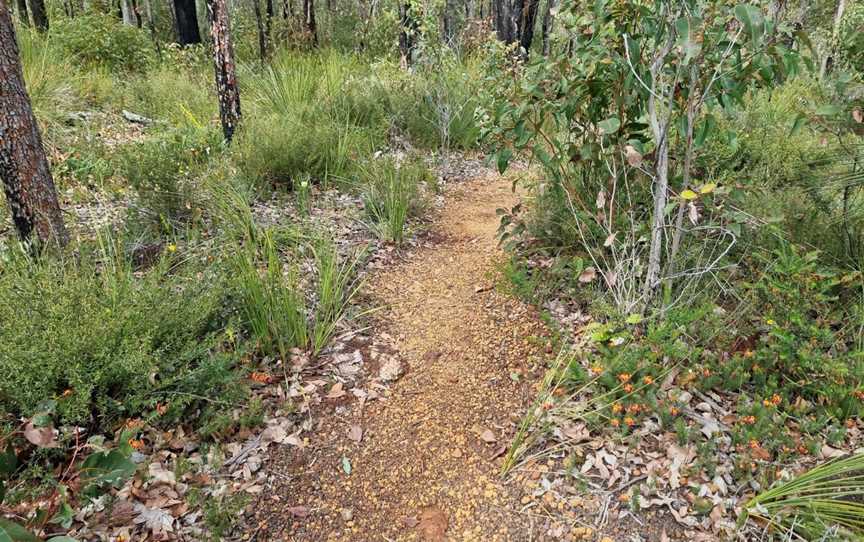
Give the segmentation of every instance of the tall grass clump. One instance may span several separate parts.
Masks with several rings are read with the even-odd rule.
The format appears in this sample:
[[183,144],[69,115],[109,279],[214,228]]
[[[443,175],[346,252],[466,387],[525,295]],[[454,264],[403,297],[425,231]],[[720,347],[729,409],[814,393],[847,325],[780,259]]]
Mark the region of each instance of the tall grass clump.
[[822,464],[792,479],[782,482],[752,498],[745,506],[743,518],[750,518],[775,530],[786,534],[788,540],[859,540],[864,534],[864,466],[864,454],[859,453]]
[[[70,62],[68,57],[52,34],[42,35],[28,29],[20,29],[17,35],[24,77],[34,113],[39,120],[48,124],[52,128],[64,120],[64,116],[78,106],[80,101],[74,90],[74,83],[80,76]],[[49,138],[53,130],[48,130]]]
[[214,353],[221,324],[221,309],[224,290],[219,273],[190,263],[181,265],[167,250],[151,269],[143,272],[132,267],[130,250],[119,241],[103,236],[98,243],[80,245],[76,257],[35,260],[18,247],[8,246],[0,256],[0,406],[14,417],[29,416],[43,400],[56,399],[59,421],[112,431],[119,419],[147,415],[160,403],[172,405],[162,419],[169,420],[195,402],[189,397],[207,397],[224,393],[227,385],[233,382],[230,357]]
[[363,167],[361,173],[361,189],[364,206],[372,230],[380,239],[400,245],[404,238],[406,225],[408,218],[418,213],[422,205],[421,198],[421,183],[429,182],[431,174],[422,162],[415,160],[398,163],[392,159],[372,160]]
[[313,247],[313,251],[317,273],[317,302],[311,344],[314,353],[320,352],[329,342],[333,335],[340,320],[359,289],[359,283],[357,279],[357,266],[359,258],[352,259],[340,262],[337,249],[332,240],[325,238],[316,243]]
[[283,270],[283,265],[270,232],[263,231],[253,239],[249,239],[234,257],[232,262],[241,316],[259,350],[268,355],[279,355],[284,361],[292,348],[304,348],[309,344],[309,340],[304,299],[299,292],[296,267]]

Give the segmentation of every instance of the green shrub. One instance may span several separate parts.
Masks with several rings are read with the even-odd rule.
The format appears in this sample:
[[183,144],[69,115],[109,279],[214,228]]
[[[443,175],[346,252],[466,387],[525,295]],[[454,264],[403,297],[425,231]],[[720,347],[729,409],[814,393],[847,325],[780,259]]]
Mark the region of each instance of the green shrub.
[[80,62],[103,66],[115,72],[132,71],[146,71],[152,64],[154,57],[154,49],[145,31],[133,26],[124,25],[115,17],[107,14],[91,13],[73,18],[61,18],[52,25],[51,33],[68,55],[74,57]]
[[202,130],[185,128],[167,131],[152,138],[124,147],[117,157],[119,169],[137,193],[140,207],[135,210],[141,218],[149,217],[149,221],[157,223],[166,231],[171,231],[176,223],[187,221],[194,216],[195,201],[199,197],[196,183],[206,170],[214,153],[221,146],[221,134],[214,129]]
[[103,240],[100,246],[80,246],[77,257],[34,261],[13,247],[5,250],[0,261],[0,406],[15,416],[29,416],[42,400],[56,399],[59,422],[80,424],[111,431],[119,419],[150,414],[158,403],[170,407],[159,419],[174,420],[193,404],[200,406],[200,398],[223,394],[226,385],[234,382],[230,357],[214,353],[223,293],[220,276],[211,270],[175,266],[166,255],[150,271],[136,274],[121,244]]
[[295,122],[281,117],[267,117],[250,120],[238,139],[236,147],[237,164],[244,177],[251,183],[259,187],[282,186],[291,187],[294,180],[310,176],[313,181],[325,183],[332,179],[338,181],[348,178],[353,171],[355,162],[369,156],[372,152],[378,139],[374,133],[362,128],[332,123],[324,119],[308,124]]
[[[64,120],[64,116],[79,104],[79,97],[75,94],[73,85],[79,76],[55,38],[51,34],[43,35],[27,29],[19,29],[18,40],[24,77],[33,109],[38,121],[55,124]],[[53,130],[48,132],[49,137]]]

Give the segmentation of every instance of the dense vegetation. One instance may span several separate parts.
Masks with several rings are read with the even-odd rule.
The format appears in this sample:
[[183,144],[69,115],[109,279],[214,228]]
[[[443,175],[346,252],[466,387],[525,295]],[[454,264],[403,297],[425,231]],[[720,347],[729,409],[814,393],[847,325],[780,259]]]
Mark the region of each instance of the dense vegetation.
[[[381,6],[375,13],[337,2],[314,18],[268,16],[263,34],[260,7],[232,6],[231,21],[243,115],[231,144],[224,142],[208,44],[177,45],[166,6],[154,6],[150,24],[126,24],[111,10],[48,1],[49,31],[16,22],[25,82],[64,210],[72,240],[66,248],[38,253],[9,233],[0,246],[0,467],[11,505],[49,494],[50,510],[18,519],[43,534],[49,522],[64,524],[85,494],[123,482],[106,474],[72,477],[68,466],[91,452],[85,471],[129,474],[136,427],[189,423],[204,438],[214,442],[255,421],[247,386],[269,376],[264,364],[324,349],[351,306],[365,249],[344,250],[311,211],[332,190],[363,202],[360,220],[379,242],[400,245],[438,187],[430,166],[449,152],[482,150],[503,174],[515,160],[529,163],[516,182],[528,190],[527,204],[502,212],[501,238],[509,252],[503,271],[515,291],[558,315],[556,307],[588,311],[593,321],[580,329],[550,318],[567,343],[581,337],[546,380],[568,393],[540,392],[550,414],[576,412],[593,427],[623,438],[649,420],[703,451],[707,471],[718,444],[682,413],[681,393],[715,393],[729,402],[737,478],[767,489],[779,476],[772,466],[819,455],[825,444],[840,447],[864,408],[864,336],[862,146],[864,131],[864,4],[851,2],[790,6],[785,2],[570,2],[528,2],[543,37],[508,36],[469,0],[464,15],[449,2]],[[772,508],[770,520],[808,540],[823,536],[837,523],[860,534],[861,516],[788,525],[793,504]],[[275,201],[290,219],[273,223],[256,215],[256,206]],[[812,476],[826,486],[857,466]],[[604,398],[586,410],[572,407],[589,396]],[[3,519],[11,540],[27,539]],[[511,452],[513,460],[528,449],[519,440]],[[230,414],[239,405],[253,413],[247,418]],[[860,496],[860,481],[840,489]]]

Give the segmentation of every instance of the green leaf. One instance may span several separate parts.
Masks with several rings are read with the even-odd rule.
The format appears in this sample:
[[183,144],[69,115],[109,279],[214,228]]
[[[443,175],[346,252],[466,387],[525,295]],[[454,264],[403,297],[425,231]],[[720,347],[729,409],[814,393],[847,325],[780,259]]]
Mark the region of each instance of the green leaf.
[[696,127],[694,135],[694,143],[697,148],[702,146],[711,133],[717,130],[717,123],[715,118],[712,114],[708,114]]
[[739,4],[734,9],[735,16],[741,23],[752,41],[757,42],[764,32],[764,19],[762,11],[759,7],[749,4]]
[[636,325],[642,322],[644,320],[643,319],[642,315],[638,314],[631,314],[625,320],[627,324]]
[[93,488],[101,488],[107,486],[117,486],[133,475],[136,469],[136,465],[121,452],[117,450],[106,452],[99,452],[91,454],[83,463],[81,469],[81,479]]
[[807,121],[807,116],[803,113],[799,113],[795,118],[790,129],[790,136],[797,134],[806,123]]
[[352,466],[350,461],[346,456],[342,456],[342,468],[346,475],[350,475],[352,471]]
[[677,44],[681,47],[684,54],[683,65],[688,65],[692,59],[696,57],[700,54],[702,46],[697,40],[698,36],[698,27],[701,26],[701,19],[693,17],[681,17],[675,23],[675,28],[677,35]]
[[621,125],[620,120],[616,117],[611,117],[607,119],[598,123],[598,126],[604,134],[611,134],[617,132]]
[[698,194],[692,190],[688,189],[684,189],[680,194],[681,198],[688,201],[694,200],[698,198]]
[[823,105],[816,110],[815,114],[819,116],[827,117],[834,116],[838,115],[841,111],[840,107],[833,105]]
[[14,448],[10,442],[4,453],[0,453],[0,475],[3,475],[7,477],[12,475],[18,467],[18,459]]
[[509,164],[509,161],[512,156],[512,151],[506,148],[501,150],[497,153],[497,166],[499,174],[503,174],[506,170]]
[[0,542],[40,542],[39,538],[38,538],[22,526],[4,519],[0,519]]

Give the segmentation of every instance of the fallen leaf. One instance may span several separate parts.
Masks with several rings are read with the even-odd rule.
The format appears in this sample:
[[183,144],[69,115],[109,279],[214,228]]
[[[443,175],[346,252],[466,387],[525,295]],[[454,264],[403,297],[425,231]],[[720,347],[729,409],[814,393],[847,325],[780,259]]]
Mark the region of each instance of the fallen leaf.
[[160,462],[152,462],[148,468],[148,472],[151,478],[156,482],[172,485],[176,483],[176,478],[174,472],[165,468]]
[[400,362],[395,357],[389,357],[382,365],[379,371],[379,376],[383,382],[389,382],[397,380],[402,375],[402,367]]
[[337,381],[330,389],[325,398],[332,399],[336,399],[341,397],[345,395],[345,392],[343,388],[343,384]]
[[54,428],[50,425],[39,427],[35,427],[30,420],[25,426],[23,433],[25,438],[30,442],[38,447],[45,448],[53,448],[58,446],[54,438]]
[[480,437],[484,442],[489,443],[493,443],[497,441],[495,434],[489,429],[485,429],[480,435]]
[[858,124],[864,123],[864,112],[859,108],[855,108],[852,113],[853,118]]
[[428,542],[443,542],[445,539],[445,535],[448,525],[448,519],[441,509],[437,506],[427,506],[422,509],[420,513],[420,519],[418,525],[424,540]]
[[411,516],[403,518],[402,523],[408,528],[415,528],[419,523],[419,521],[416,516]]
[[174,528],[174,519],[172,515],[165,510],[149,508],[141,504],[135,503],[135,509],[138,514],[134,520],[134,524],[142,524],[154,534],[173,532]]
[[343,456],[341,462],[343,471],[344,471],[346,475],[350,475],[352,471],[352,466],[350,460],[345,456]]
[[361,442],[363,435],[363,429],[358,425],[352,425],[349,429],[348,434],[348,438],[353,441],[358,443]]
[[642,163],[643,159],[643,155],[636,150],[633,146],[627,145],[625,148],[626,158],[629,165],[633,167],[639,167]]
[[588,267],[579,275],[578,280],[581,283],[588,283],[592,281],[596,278],[596,271],[594,267]]

